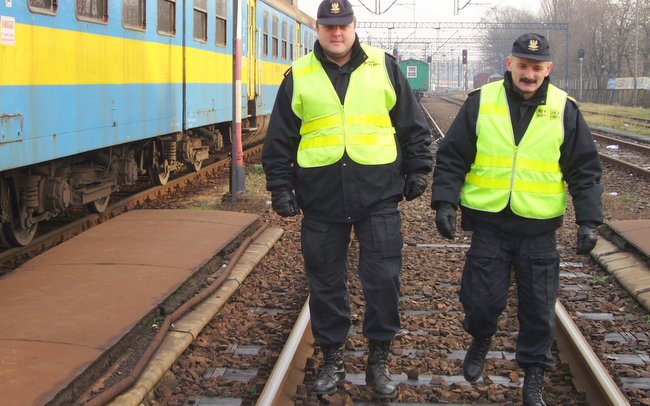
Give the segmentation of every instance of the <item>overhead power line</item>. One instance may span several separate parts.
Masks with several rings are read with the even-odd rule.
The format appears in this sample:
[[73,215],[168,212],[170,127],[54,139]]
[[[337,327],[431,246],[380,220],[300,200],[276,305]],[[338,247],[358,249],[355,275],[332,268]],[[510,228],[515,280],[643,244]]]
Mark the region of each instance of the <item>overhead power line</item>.
[[368,11],[373,14],[378,15],[383,14],[387,12],[395,5],[400,5],[415,6],[415,0],[412,0],[412,2],[397,3],[398,0],[393,0],[389,6],[382,10],[381,0],[374,0],[375,6],[374,4],[374,9],[372,9],[361,0],[357,1]]

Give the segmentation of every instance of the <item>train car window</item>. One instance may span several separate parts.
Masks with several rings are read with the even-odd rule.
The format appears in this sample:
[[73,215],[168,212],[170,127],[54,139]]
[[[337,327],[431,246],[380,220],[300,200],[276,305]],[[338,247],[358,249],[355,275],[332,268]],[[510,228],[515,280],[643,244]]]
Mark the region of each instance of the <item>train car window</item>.
[[272,55],[274,58],[278,58],[279,52],[279,41],[278,37],[279,31],[279,19],[277,16],[273,16],[272,21]]
[[282,59],[286,60],[288,56],[287,35],[287,22],[282,22],[282,33],[281,31],[282,37],[281,36],[282,41]]
[[55,15],[57,11],[58,5],[56,0],[28,0],[28,4],[30,11],[38,13]]
[[292,28],[289,33],[289,57],[291,61],[295,60],[294,47],[294,42],[295,44],[294,38],[295,40],[294,33],[294,28]]
[[108,15],[107,0],[76,0],[76,14],[78,19],[101,23],[106,23],[108,19]]
[[265,56],[269,56],[269,49],[268,45],[269,41],[268,42],[269,36],[269,30],[268,19],[269,17],[268,12],[264,12],[263,19],[263,51]]
[[222,46],[226,46],[227,42],[227,0],[217,0],[216,7],[216,45]]
[[407,67],[406,77],[409,78],[417,78],[418,76],[418,72],[417,66],[407,66],[406,69]]
[[138,29],[143,30],[146,28],[146,0],[123,0],[123,23],[126,28]]
[[194,39],[201,42],[207,42],[207,0],[194,0]]
[[308,52],[307,44],[308,42],[308,34],[309,33],[305,32],[303,34],[303,43],[301,48],[303,52],[303,55],[306,55]]
[[176,19],[175,6],[176,4],[174,0],[158,0],[158,18],[157,31],[162,34],[172,35],[176,35],[175,26]]

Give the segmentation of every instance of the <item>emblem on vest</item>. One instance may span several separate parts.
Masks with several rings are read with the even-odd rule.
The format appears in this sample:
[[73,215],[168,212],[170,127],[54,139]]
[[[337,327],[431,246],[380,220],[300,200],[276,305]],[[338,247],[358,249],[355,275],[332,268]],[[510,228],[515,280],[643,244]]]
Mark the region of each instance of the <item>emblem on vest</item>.
[[371,58],[369,58],[363,63],[366,65],[371,66],[369,67],[377,66],[380,64],[375,60]]
[[535,115],[537,118],[548,119],[554,120],[559,118],[559,111],[554,109],[552,109],[545,107],[541,107],[540,105],[536,111]]

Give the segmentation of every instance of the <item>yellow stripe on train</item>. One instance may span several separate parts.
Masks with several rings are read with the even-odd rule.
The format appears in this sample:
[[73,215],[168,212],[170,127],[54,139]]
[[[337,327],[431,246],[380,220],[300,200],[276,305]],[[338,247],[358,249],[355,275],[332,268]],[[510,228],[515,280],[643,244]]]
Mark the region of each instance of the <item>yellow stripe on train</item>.
[[[36,26],[16,24],[15,45],[0,45],[0,65],[2,69],[0,85],[56,85],[101,84],[166,83],[181,83],[183,79],[182,65],[183,49],[179,46]],[[233,77],[232,55],[187,47],[186,52],[187,66],[186,79],[188,83],[232,83]],[[275,62],[263,62],[258,77],[263,85],[279,85],[289,65]],[[242,61],[242,82],[247,83],[249,65],[245,56]]]

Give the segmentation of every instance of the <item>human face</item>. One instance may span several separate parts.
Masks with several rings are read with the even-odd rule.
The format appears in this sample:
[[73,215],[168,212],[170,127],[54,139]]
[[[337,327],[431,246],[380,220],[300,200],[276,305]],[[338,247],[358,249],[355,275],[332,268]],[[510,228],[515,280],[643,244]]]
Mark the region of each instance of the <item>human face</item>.
[[355,24],[354,21],[349,24],[344,26],[336,25],[331,26],[318,24],[316,28],[317,30],[317,39],[324,50],[326,55],[329,60],[341,66],[348,62],[351,57],[351,50],[356,37],[355,30]]
[[507,70],[511,72],[514,86],[524,98],[526,100],[530,99],[540,87],[545,79],[550,73],[554,64],[549,61],[540,61],[511,56],[506,59]]

